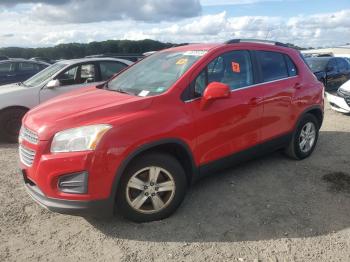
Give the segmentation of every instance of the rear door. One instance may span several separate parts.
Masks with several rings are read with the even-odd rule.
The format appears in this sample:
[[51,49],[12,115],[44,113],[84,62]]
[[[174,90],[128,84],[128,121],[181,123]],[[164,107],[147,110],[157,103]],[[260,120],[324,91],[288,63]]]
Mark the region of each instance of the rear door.
[[97,80],[99,82],[97,64],[93,62],[94,63],[85,63],[71,66],[54,78],[60,81],[60,86],[53,88],[48,88],[44,87],[40,92],[40,103],[41,103],[49,99],[62,94],[81,88],[97,84]]
[[[203,165],[222,158],[251,147],[258,144],[260,140],[260,124],[262,112],[261,98],[262,94],[258,86],[254,85],[253,65],[251,59],[250,52],[245,50],[238,50],[225,53],[217,57],[213,60],[196,76],[191,85],[196,98],[186,102],[186,106],[193,112],[194,123],[196,132],[197,141],[197,145],[194,153],[200,165]],[[231,91],[230,97],[216,100],[205,109],[201,108],[201,98],[204,91],[208,84],[215,81],[223,83],[229,86]]]
[[20,62],[18,63],[17,74],[17,78],[19,82],[22,82],[26,80],[40,71],[41,71],[41,67],[38,64],[29,62]]
[[282,53],[271,51],[255,51],[256,57],[259,68],[260,81],[261,83],[260,87],[263,91],[264,95],[263,100],[263,112],[261,133],[261,137],[263,142],[271,140],[279,137],[283,138],[283,135],[289,133],[292,127],[291,125],[292,109],[292,100],[294,95],[298,88],[300,88],[298,80],[299,78],[296,67],[292,60],[289,56]]

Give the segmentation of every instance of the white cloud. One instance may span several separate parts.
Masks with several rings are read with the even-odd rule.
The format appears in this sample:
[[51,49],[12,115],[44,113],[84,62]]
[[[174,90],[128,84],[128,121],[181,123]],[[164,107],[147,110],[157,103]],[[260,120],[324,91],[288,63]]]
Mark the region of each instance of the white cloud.
[[131,19],[139,21],[152,22],[156,22],[164,20],[168,20],[180,19],[197,16],[201,13],[201,6],[199,0],[117,0],[105,0],[101,1],[91,0],[66,0],[67,4],[53,6],[50,2],[42,3],[34,5],[32,12],[33,16],[38,19],[58,23],[84,23],[104,21],[114,21],[118,20]]
[[221,42],[233,38],[264,38],[293,43],[303,47],[340,45],[350,42],[350,9],[326,14],[319,14],[307,16],[297,16],[289,18],[264,16],[249,16],[233,17],[224,12],[184,19],[179,19],[177,23],[168,21],[153,23],[131,20],[112,21],[87,23],[75,23],[55,24],[33,19],[29,12],[20,13],[13,11],[0,12],[0,20],[7,23],[0,23],[0,46],[49,46],[61,43],[100,41],[110,39],[132,39],[136,40],[148,38],[163,41],[180,43],[189,42]]
[[209,6],[228,5],[238,5],[251,4],[263,2],[279,2],[283,0],[201,0],[201,4],[204,6]]

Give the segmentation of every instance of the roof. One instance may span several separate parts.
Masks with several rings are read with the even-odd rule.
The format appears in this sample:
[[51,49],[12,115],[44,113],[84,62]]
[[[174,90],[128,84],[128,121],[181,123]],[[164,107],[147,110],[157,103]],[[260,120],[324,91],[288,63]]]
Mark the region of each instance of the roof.
[[177,47],[170,48],[164,50],[168,50],[170,49],[174,51],[181,51],[179,52],[190,51],[201,50],[208,51],[212,49],[213,49],[230,45],[233,45],[241,47],[269,47],[273,46],[277,49],[293,49],[282,45],[282,43],[269,41],[260,40],[252,39],[243,39],[240,41],[229,43],[212,43],[194,44],[190,44]]
[[10,58],[7,60],[0,60],[0,63],[9,62],[26,62],[45,65],[49,65],[51,64],[42,61],[32,60],[25,59],[21,58]]
[[57,62],[58,63],[66,64],[69,65],[86,62],[106,61],[114,61],[123,63],[129,65],[133,64],[133,62],[125,59],[112,58],[104,57],[101,57],[97,58],[82,58],[78,59],[64,60]]

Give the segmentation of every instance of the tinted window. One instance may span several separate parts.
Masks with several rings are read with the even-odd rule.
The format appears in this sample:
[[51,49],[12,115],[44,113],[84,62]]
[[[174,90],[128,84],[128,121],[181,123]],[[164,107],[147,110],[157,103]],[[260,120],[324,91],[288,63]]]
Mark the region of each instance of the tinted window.
[[204,90],[209,83],[214,82],[220,82],[225,84],[229,86],[231,90],[237,89],[251,85],[254,83],[253,79],[251,59],[248,51],[233,51],[224,54],[218,57],[208,64],[206,68],[201,72],[195,80],[194,83],[195,96],[200,96],[203,94]]
[[13,63],[0,63],[0,73],[5,73],[14,72],[15,70],[15,64]]
[[294,63],[288,55],[285,55],[285,57],[287,65],[288,70],[288,74],[291,78],[291,76],[296,76],[297,74],[297,69]]
[[266,82],[280,79],[288,77],[288,72],[285,60],[283,54],[275,52],[263,51],[258,51],[257,53],[258,59],[260,63],[262,74],[262,78],[263,82]]
[[340,71],[347,71],[348,69],[348,64],[346,60],[341,58],[338,58],[337,61],[338,66]]
[[312,72],[316,73],[314,72],[326,71],[326,68],[329,61],[329,58],[316,57],[314,58],[306,58],[307,63],[312,71]]
[[100,62],[101,77],[103,81],[107,80],[108,79],[112,76],[120,71],[126,67],[127,67],[127,65],[117,62]]
[[327,70],[334,71],[338,71],[338,66],[336,60],[337,59],[331,59],[328,64],[327,66]]
[[24,62],[23,64],[22,62],[18,64],[19,71],[40,71],[40,68],[38,64],[28,63]]

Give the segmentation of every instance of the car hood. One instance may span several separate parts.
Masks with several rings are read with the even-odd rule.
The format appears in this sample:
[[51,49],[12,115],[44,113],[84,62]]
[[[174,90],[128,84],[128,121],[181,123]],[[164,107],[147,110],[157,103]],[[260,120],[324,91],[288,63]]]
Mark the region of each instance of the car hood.
[[123,116],[128,113],[144,109],[151,104],[152,98],[150,97],[146,98],[124,94],[112,91],[91,87],[74,91],[50,100],[34,108],[27,113],[23,121],[24,125],[30,129],[38,133],[40,140],[49,140],[56,132],[67,129],[86,125],[97,124],[109,124],[119,117]]
[[27,89],[28,88],[22,85],[20,85],[16,83],[17,84],[9,84],[0,86],[0,95],[4,95],[10,93],[23,90],[23,89]]
[[347,92],[350,92],[350,80],[349,80],[346,82],[342,85],[341,85],[339,89],[343,90]]

